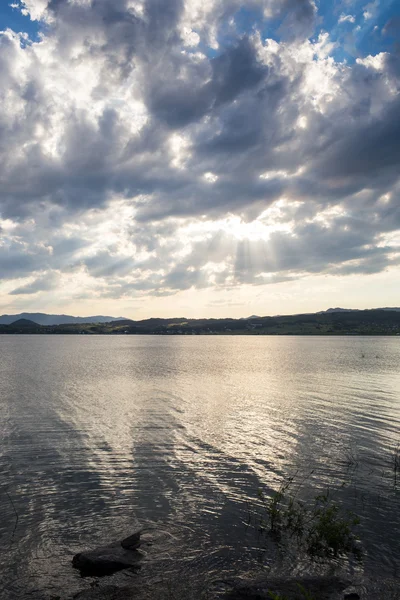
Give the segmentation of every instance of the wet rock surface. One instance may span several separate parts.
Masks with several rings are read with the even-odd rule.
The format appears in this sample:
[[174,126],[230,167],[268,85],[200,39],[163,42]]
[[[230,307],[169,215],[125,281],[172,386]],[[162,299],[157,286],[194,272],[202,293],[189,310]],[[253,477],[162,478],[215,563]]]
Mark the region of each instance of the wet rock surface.
[[72,561],[73,567],[79,570],[83,576],[103,576],[110,575],[120,570],[132,568],[140,568],[140,562],[143,557],[142,553],[137,550],[140,544],[141,529],[123,540],[101,547],[79,553],[74,556]]
[[128,537],[123,539],[120,543],[122,547],[123,548],[129,550],[134,550],[138,548],[140,546],[142,530],[139,530]]

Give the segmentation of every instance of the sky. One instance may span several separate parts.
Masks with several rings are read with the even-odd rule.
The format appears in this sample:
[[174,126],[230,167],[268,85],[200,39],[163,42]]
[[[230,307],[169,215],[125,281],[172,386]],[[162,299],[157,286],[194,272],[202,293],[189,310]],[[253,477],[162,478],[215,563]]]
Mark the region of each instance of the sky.
[[105,314],[136,319],[151,317],[236,317],[311,312],[335,306],[358,308],[400,305],[400,2],[386,0],[28,0],[0,1],[0,313],[44,312],[80,315]]

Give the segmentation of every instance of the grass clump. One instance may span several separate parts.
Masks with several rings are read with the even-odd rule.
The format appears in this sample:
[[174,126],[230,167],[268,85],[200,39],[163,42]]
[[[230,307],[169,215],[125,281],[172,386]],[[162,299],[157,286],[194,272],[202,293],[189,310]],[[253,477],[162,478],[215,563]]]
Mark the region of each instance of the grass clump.
[[351,513],[342,514],[338,505],[331,500],[328,494],[316,496],[313,507],[310,514],[311,518],[311,522],[306,537],[307,551],[310,556],[314,557],[337,558],[343,555],[354,554],[358,559],[360,552],[354,532],[354,527],[360,524],[359,518]]
[[356,559],[361,560],[361,551],[354,531],[360,520],[352,513],[341,510],[340,506],[334,501],[329,491],[324,494],[318,494],[306,503],[296,498],[296,494],[290,494],[290,488],[293,482],[293,478],[289,478],[273,495],[268,497],[260,490],[259,495],[263,505],[263,511],[258,526],[258,530],[262,535],[267,535],[278,544],[279,548],[287,553],[294,548],[297,554],[301,552],[314,561],[338,560],[353,555]]

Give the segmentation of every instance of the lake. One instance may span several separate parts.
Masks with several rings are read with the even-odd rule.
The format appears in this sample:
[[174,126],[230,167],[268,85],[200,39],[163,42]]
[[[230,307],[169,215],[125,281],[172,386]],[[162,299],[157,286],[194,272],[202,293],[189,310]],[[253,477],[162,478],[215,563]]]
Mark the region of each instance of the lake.
[[258,489],[277,490],[285,477],[295,473],[305,481],[304,486],[317,492],[331,487],[339,500],[361,517],[360,535],[365,551],[364,568],[370,573],[398,575],[400,567],[400,490],[393,473],[393,452],[400,440],[400,338],[393,337],[139,336],[5,336],[0,336],[0,568],[0,593],[2,598],[44,598],[89,586],[69,564],[74,552],[128,535],[138,520],[155,533],[154,549],[149,553],[149,565],[183,565],[217,575],[247,571],[259,559],[259,540],[245,523],[257,502]]

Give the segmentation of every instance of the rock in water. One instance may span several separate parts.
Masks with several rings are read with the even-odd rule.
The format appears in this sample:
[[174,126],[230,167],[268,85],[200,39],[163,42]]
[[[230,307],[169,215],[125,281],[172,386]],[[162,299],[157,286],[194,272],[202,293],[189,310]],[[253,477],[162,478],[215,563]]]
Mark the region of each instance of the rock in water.
[[124,539],[120,542],[122,547],[125,549],[129,550],[133,550],[137,549],[140,545],[141,529],[130,536]]
[[73,567],[79,569],[83,576],[101,576],[110,575],[120,570],[131,568],[140,568],[140,561],[144,555],[136,550],[140,544],[140,537],[141,531],[139,531],[121,541],[102,547],[93,550],[85,551],[74,556],[72,561]]

